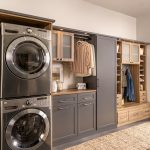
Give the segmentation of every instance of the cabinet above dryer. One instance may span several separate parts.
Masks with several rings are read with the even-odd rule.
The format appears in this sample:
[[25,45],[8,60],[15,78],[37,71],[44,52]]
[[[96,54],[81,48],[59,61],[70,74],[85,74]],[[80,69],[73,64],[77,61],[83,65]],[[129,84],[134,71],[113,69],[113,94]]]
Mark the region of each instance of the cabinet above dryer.
[[66,32],[58,31],[54,30],[52,36],[52,49],[53,61],[71,62],[74,61],[74,35],[75,34]]

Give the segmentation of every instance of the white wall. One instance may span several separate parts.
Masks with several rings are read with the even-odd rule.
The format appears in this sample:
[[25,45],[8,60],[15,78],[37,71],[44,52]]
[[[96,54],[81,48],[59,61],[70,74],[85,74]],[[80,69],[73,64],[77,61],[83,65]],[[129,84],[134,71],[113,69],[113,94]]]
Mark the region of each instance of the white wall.
[[137,39],[142,41],[149,42],[150,44],[150,15],[143,15],[145,16],[141,16],[137,18]]
[[[137,40],[148,42],[150,43],[150,15],[143,15],[145,16],[141,16],[137,18]],[[149,68],[150,64],[150,46],[147,46],[147,93],[149,103],[150,101],[150,66]]]
[[38,16],[51,18],[56,20],[56,25],[61,26],[77,29],[94,32],[109,35],[126,38],[132,39],[136,39],[136,19],[132,17],[103,8],[84,1],[85,0],[0,0],[0,9],[5,9],[34,15]]

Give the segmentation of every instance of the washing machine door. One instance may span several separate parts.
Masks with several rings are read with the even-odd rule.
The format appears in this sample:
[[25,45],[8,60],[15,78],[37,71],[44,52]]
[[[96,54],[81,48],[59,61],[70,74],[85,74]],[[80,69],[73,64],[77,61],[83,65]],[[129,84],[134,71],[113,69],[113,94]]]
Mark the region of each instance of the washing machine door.
[[34,37],[29,36],[25,36],[14,40],[9,46],[6,53],[6,61],[9,68],[15,75],[21,78],[28,79],[36,78],[43,74],[47,69],[49,67],[50,61],[50,54],[48,49],[43,42],[42,42],[38,39]]
[[7,143],[12,150],[35,150],[43,144],[47,137],[49,133],[49,127],[50,129],[49,122],[47,115],[42,111],[37,109],[28,109],[18,113],[18,114],[11,119],[6,129],[6,139]]

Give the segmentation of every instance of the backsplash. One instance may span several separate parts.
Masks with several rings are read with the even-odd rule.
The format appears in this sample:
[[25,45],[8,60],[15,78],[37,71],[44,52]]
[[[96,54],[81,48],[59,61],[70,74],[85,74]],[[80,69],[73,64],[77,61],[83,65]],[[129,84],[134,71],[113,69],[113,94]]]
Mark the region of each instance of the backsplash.
[[70,65],[69,63],[64,63],[63,66],[64,80],[63,85],[63,89],[67,89],[76,88],[76,84],[78,83],[82,83],[83,82],[83,78],[81,77],[76,77],[72,72],[71,74]]

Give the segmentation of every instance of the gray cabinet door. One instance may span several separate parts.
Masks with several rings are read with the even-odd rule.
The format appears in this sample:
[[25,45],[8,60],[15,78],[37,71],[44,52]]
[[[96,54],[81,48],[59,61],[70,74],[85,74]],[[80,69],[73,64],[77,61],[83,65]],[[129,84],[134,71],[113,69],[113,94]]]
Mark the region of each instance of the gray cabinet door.
[[58,142],[62,140],[66,140],[77,135],[77,104],[71,104],[73,105],[60,106],[54,107],[53,110],[53,140]]
[[116,39],[102,36],[98,36],[97,39],[97,82],[97,128],[102,130],[106,130],[108,129],[116,126],[116,61],[117,63],[116,58]]
[[78,104],[78,134],[84,133],[90,131],[96,130],[96,124],[95,122],[96,118],[95,118],[96,116],[95,101],[91,100],[93,101],[83,102]]

